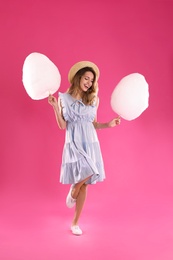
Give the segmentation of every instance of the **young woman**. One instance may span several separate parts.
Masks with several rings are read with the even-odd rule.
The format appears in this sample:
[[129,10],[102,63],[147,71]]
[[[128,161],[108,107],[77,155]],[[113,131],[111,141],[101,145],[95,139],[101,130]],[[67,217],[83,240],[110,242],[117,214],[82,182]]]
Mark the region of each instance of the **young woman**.
[[75,205],[75,210],[74,217],[72,221],[71,230],[74,235],[81,235],[82,231],[79,227],[78,222],[86,198],[87,188],[87,184],[94,184],[97,182],[103,181],[105,177],[103,161],[97,134],[95,129],[99,129],[113,127],[120,124],[120,118],[118,117],[106,123],[99,123],[96,116],[99,103],[99,98],[97,97],[98,87],[99,69],[94,63],[87,61],[83,61],[75,64],[73,66],[69,71],[68,78],[71,85],[66,93],[59,93],[58,101],[53,95],[48,96],[48,101],[53,107],[58,125],[60,129],[66,129],[66,136],[63,153],[60,178],[60,182],[64,184],[72,184],[66,199],[66,203],[67,207],[71,208]]

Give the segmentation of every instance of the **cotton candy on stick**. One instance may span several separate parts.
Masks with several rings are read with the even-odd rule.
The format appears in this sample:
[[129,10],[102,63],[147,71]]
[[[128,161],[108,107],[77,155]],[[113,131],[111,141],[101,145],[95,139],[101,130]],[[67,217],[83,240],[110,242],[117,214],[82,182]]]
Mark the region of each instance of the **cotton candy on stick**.
[[144,76],[138,73],[132,73],[122,78],[115,88],[111,96],[111,106],[114,112],[116,112],[118,115],[127,120],[132,120],[140,116],[143,112],[148,106],[149,95],[148,84],[145,79]]
[[48,57],[43,54],[35,52],[27,56],[24,62],[23,67],[23,74],[22,76],[23,84],[27,93],[32,99],[36,100],[43,99],[49,96],[49,94],[53,94],[57,91],[60,86],[61,80],[61,76],[58,69],[55,65]]

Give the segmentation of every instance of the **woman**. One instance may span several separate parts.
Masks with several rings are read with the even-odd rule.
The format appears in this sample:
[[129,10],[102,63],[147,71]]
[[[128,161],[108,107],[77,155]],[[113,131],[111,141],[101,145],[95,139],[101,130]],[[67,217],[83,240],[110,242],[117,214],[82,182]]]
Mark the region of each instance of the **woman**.
[[82,231],[78,225],[79,218],[86,198],[87,188],[87,184],[93,184],[97,182],[103,181],[105,177],[103,161],[97,134],[95,129],[99,129],[113,127],[120,124],[120,117],[116,118],[107,123],[98,123],[96,116],[99,103],[99,100],[97,96],[98,88],[99,69],[94,63],[87,61],[82,61],[73,65],[68,74],[68,78],[71,85],[66,93],[59,93],[58,101],[54,96],[50,95],[48,101],[53,107],[58,125],[60,129],[66,129],[66,138],[63,152],[60,178],[60,182],[64,184],[72,184],[66,199],[66,204],[70,209],[76,204],[75,212],[71,227],[72,234],[81,235]]

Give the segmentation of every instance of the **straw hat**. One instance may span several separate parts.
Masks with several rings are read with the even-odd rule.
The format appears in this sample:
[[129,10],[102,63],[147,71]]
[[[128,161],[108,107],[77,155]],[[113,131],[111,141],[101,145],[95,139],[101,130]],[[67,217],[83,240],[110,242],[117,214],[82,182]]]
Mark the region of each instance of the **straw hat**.
[[98,80],[99,76],[100,73],[98,68],[97,65],[89,61],[81,61],[77,63],[72,66],[68,74],[68,79],[71,84],[72,82],[72,80],[76,73],[81,69],[86,67],[90,67],[95,71],[96,77],[96,81]]

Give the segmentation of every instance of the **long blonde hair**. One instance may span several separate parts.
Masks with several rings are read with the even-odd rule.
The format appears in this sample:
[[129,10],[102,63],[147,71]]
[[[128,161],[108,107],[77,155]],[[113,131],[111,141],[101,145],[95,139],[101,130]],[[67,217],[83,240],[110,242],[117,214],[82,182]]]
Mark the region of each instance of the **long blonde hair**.
[[76,96],[79,90],[80,86],[80,82],[81,78],[85,73],[89,71],[93,73],[94,77],[92,85],[84,94],[82,98],[82,101],[87,105],[92,105],[93,103],[96,99],[98,91],[98,84],[96,80],[96,74],[92,67],[85,67],[81,69],[75,74],[75,75],[72,80],[72,84],[71,85],[67,91],[70,95],[72,95]]

